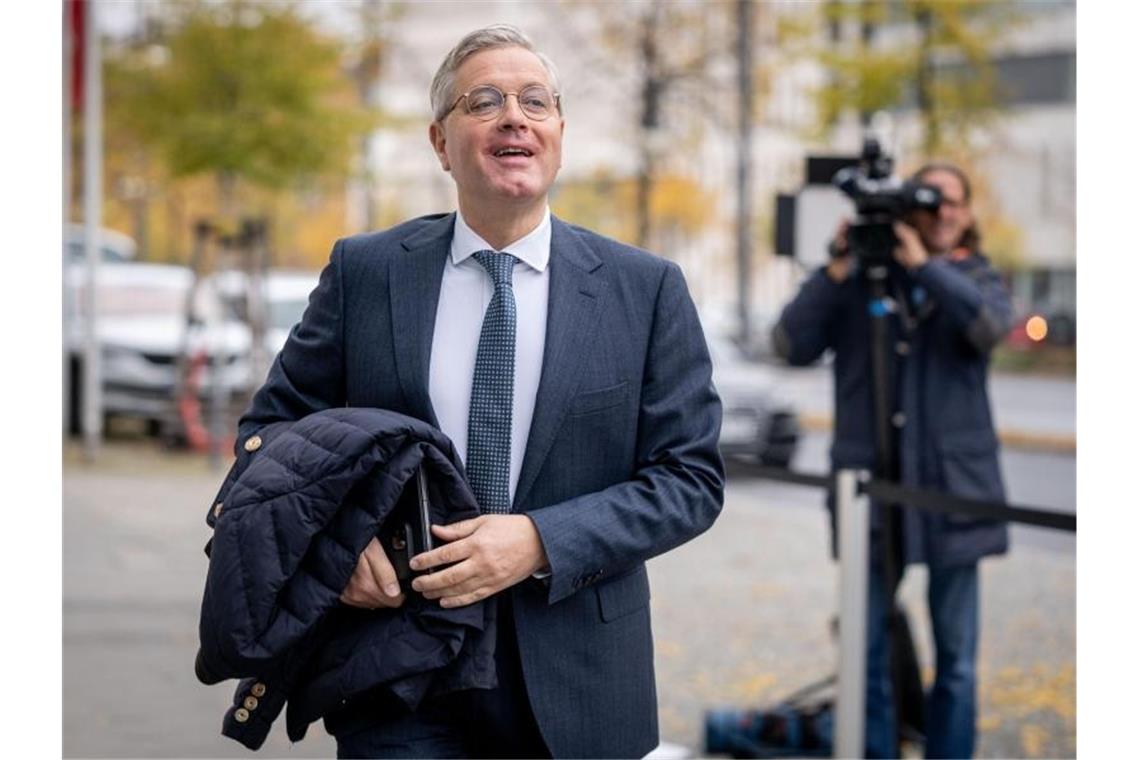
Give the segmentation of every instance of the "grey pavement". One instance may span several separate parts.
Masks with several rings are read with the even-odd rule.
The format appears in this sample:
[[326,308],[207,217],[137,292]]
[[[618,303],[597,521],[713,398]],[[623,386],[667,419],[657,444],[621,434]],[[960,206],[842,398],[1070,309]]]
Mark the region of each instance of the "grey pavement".
[[[231,698],[231,684],[203,687],[193,677],[198,601],[206,571],[204,516],[223,473],[209,471],[202,459],[160,452],[143,442],[108,445],[97,466],[82,465],[69,448],[64,469],[64,756],[69,757],[247,757],[247,749],[218,735],[221,717]],[[818,492],[749,478],[746,468],[733,468],[724,513],[709,533],[650,563],[662,739],[696,748],[701,744],[702,711],[711,706],[762,706],[835,669],[835,648],[828,632],[838,585],[835,567],[827,558],[827,527]],[[983,564],[979,756],[986,757],[1074,756],[1075,750],[1075,540],[1027,528],[1016,532],[1010,556]],[[1076,467],[1070,456],[1006,452],[1005,462],[1012,500],[1071,510]],[[260,755],[270,757],[332,757],[335,745],[317,723],[303,742],[291,746],[278,723]],[[924,670],[930,676],[929,631],[925,624],[922,572],[913,569],[904,581],[903,596],[913,613]],[[796,464],[804,470],[821,469],[827,439],[809,435]]]

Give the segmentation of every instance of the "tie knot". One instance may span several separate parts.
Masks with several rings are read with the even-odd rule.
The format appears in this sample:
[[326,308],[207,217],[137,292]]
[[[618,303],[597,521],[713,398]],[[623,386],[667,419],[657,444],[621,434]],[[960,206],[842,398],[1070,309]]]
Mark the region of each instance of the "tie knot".
[[495,288],[512,286],[512,275],[513,267],[518,260],[512,254],[487,250],[475,252],[473,256],[486,270],[491,278]]

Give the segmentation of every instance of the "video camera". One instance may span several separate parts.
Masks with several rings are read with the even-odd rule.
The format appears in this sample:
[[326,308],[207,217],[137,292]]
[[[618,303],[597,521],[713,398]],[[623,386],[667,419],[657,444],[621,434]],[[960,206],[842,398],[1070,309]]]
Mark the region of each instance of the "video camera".
[[891,259],[893,250],[898,242],[893,230],[893,222],[916,210],[937,211],[942,203],[941,191],[935,186],[892,177],[893,159],[883,152],[877,139],[867,137],[864,142],[858,164],[841,169],[834,174],[831,182],[854,201],[857,215],[847,230],[848,249],[865,264],[887,264]]

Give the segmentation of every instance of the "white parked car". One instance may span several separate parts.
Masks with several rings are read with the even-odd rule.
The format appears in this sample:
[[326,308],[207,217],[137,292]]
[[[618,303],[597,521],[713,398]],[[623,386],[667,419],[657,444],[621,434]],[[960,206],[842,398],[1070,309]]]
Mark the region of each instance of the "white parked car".
[[[97,337],[100,347],[104,417],[132,417],[144,420],[150,432],[177,439],[184,434],[186,409],[178,406],[192,387],[199,415],[205,416],[215,396],[214,371],[222,389],[216,394],[225,400],[227,417],[237,416],[262,378],[254,378],[249,327],[241,317],[240,303],[232,284],[244,284],[244,274],[228,272],[204,278],[196,286],[192,271],[184,266],[106,260],[99,266]],[[264,351],[270,360],[278,352],[306,306],[308,294],[317,284],[316,272],[270,271],[264,280],[268,320]],[[82,266],[65,266],[67,301],[77,306],[65,325],[70,391],[68,418],[71,432],[79,431],[82,409],[83,323],[76,310],[85,288],[86,273]]]
[[790,465],[798,444],[800,431],[798,417],[794,407],[779,391],[774,377],[765,366],[749,360],[725,332],[706,328],[706,337],[713,365],[713,382],[722,400],[723,414],[719,448],[724,457],[744,456],[765,465],[786,467]]
[[[100,348],[102,405],[105,418],[130,417],[146,420],[149,431],[166,434],[179,427],[176,398],[184,367],[182,360],[198,351],[217,356],[220,366],[218,377],[229,400],[238,397],[249,386],[249,369],[244,357],[248,352],[248,329],[222,314],[223,306],[206,292],[192,293],[194,275],[188,268],[175,265],[128,262],[101,264],[98,273],[96,336]],[[69,427],[73,433],[79,430],[83,404],[82,383],[84,320],[75,313],[65,325],[65,346],[68,354],[69,388]],[[86,287],[86,275],[79,267],[68,267],[70,297],[78,304]],[[200,378],[203,399],[214,381],[207,368]],[[187,301],[193,297],[188,320]]]

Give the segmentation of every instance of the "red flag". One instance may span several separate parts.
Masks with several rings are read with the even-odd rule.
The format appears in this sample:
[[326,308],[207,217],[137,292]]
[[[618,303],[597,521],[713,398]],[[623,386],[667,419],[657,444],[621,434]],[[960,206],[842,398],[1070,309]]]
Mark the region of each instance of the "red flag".
[[71,73],[71,105],[74,112],[78,113],[83,110],[84,88],[85,25],[88,17],[86,5],[86,0],[66,0],[65,7],[65,32],[70,38],[70,53],[71,59],[68,63]]

